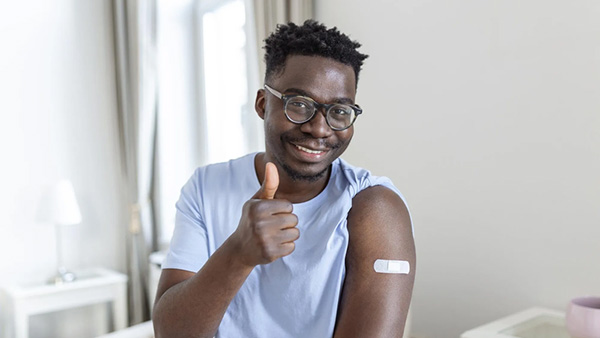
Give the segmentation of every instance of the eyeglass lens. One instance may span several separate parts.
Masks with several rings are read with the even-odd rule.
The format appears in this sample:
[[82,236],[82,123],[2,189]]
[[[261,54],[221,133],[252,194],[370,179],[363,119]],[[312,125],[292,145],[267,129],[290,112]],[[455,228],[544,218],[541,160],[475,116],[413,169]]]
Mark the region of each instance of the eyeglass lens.
[[[289,119],[296,123],[304,123],[311,119],[315,111],[315,106],[313,102],[303,97],[292,97],[287,102],[285,108],[285,112]],[[328,108],[326,116],[327,121],[331,128],[336,129],[344,129],[350,126],[356,118],[356,112],[351,106],[342,104],[334,104]]]

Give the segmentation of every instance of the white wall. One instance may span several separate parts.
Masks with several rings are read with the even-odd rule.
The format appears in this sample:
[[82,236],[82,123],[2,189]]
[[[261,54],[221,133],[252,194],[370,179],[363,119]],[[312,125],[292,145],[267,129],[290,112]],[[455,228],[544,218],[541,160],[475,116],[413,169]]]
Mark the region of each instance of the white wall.
[[34,216],[41,191],[62,177],[72,180],[80,206],[83,219],[81,225],[71,227],[65,235],[64,250],[68,267],[76,269],[94,266],[102,266],[123,271],[125,267],[125,237],[122,210],[120,164],[117,141],[116,104],[114,57],[110,2],[102,0],[88,1],[68,0],[4,2],[0,6],[0,140],[0,269],[2,282],[25,281],[44,281],[54,273],[55,265],[54,227],[36,222]]
[[363,43],[362,51],[372,55],[365,64],[359,85],[358,100],[366,112],[357,121],[355,138],[344,158],[376,173],[390,176],[407,197],[415,220],[418,257],[417,277],[413,302],[412,333],[418,337],[456,337],[465,330],[513,312],[533,306],[543,306],[563,310],[571,297],[600,293],[600,244],[600,38],[600,4],[596,1],[498,0],[494,1],[464,0],[454,1],[329,0],[316,2],[317,19],[338,27]]

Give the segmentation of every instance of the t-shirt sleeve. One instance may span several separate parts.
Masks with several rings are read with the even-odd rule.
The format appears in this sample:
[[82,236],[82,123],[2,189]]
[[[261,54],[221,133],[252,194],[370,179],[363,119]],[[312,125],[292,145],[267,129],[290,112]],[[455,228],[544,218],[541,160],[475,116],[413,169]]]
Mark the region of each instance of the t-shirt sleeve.
[[[393,183],[388,177],[382,176],[376,176],[372,175],[369,171],[361,168],[353,167],[351,170],[346,168],[345,172],[346,176],[350,182],[352,190],[351,192],[353,197],[358,193],[363,190],[370,187],[380,185],[385,187],[393,191],[402,199],[404,203],[408,206],[405,198],[401,192],[397,189]],[[344,162],[343,165],[350,167],[349,165]]]
[[351,176],[348,176],[355,186],[354,189],[355,189],[352,193],[352,198],[359,192],[367,188],[374,186],[383,186],[393,191],[401,198],[405,205],[408,211],[412,230],[414,238],[414,224],[412,216],[405,197],[404,196],[388,177],[382,176],[374,176],[368,171],[364,169],[359,168],[355,168]]
[[182,188],[180,197],[176,204],[176,214],[174,231],[168,252],[162,265],[162,269],[178,269],[196,272],[203,266],[208,259],[209,255],[207,231],[202,213],[202,205],[200,186],[201,169],[198,169],[194,174]]

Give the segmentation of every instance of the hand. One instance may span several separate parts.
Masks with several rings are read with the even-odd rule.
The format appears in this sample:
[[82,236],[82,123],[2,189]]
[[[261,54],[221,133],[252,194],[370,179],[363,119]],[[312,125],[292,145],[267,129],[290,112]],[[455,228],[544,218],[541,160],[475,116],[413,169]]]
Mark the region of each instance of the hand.
[[279,178],[276,166],[268,161],[265,168],[265,176],[261,187],[252,198],[244,204],[240,221],[237,229],[232,236],[241,260],[244,264],[253,267],[257,265],[270,263],[279,258],[291,254],[295,248],[295,242],[299,237],[299,231],[296,227],[298,220],[297,216],[292,213],[293,209],[292,203],[283,199],[274,199],[279,183]]

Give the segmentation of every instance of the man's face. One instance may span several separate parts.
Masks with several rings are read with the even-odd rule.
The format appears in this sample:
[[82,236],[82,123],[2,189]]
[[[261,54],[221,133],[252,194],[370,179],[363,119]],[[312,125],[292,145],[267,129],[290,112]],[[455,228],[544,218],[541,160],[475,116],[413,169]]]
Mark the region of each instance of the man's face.
[[[282,100],[262,89],[257,96],[256,108],[259,115],[265,121],[266,161],[272,161],[284,170],[293,180],[315,181],[324,176],[331,163],[343,153],[349,144],[353,134],[353,127],[340,131],[334,131],[327,125],[324,110],[320,109],[310,121],[300,125],[289,122],[284,113],[284,105]],[[307,96],[320,103],[354,103],[356,93],[355,76],[353,69],[349,66],[328,58],[313,56],[292,55],[287,58],[284,70],[279,74],[274,75],[267,84],[283,94]]]

